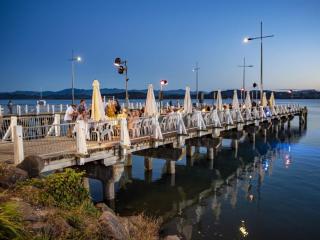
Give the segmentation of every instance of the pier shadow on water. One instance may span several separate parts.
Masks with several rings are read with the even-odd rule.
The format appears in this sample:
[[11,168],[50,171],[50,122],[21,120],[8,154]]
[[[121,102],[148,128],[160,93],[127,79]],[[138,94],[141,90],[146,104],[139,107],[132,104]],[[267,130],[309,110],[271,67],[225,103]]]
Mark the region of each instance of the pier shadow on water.
[[[144,158],[140,156],[133,156],[132,160],[133,164],[130,168],[123,165],[116,166],[116,171],[110,167],[106,167],[100,164],[91,163],[84,166],[88,176],[91,196],[95,202],[105,202],[120,215],[127,216],[143,212],[149,215],[161,218],[164,223],[161,230],[163,234],[176,234],[184,239],[268,239],[268,234],[260,235],[272,229],[267,226],[270,217],[258,217],[263,204],[261,193],[262,186],[274,173],[275,161],[287,168],[292,163],[291,146],[297,143],[305,135],[306,127],[299,128],[294,119],[289,126],[267,127],[265,132],[260,129],[254,136],[248,132],[240,139],[236,149],[232,139],[223,140],[221,146],[214,151],[214,160],[208,160],[206,148],[202,147],[198,148],[190,158],[185,156],[175,164],[175,174],[167,173],[166,161],[161,159],[153,159],[153,170],[149,171],[144,171]],[[115,199],[111,201],[107,201],[110,195],[114,189]],[[276,188],[281,186],[274,183]],[[258,222],[253,221],[258,218]]]

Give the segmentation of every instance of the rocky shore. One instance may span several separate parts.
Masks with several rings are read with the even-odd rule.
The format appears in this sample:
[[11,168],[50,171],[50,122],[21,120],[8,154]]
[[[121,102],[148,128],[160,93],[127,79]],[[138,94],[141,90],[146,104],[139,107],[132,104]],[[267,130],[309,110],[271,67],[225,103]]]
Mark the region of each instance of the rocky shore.
[[1,163],[0,166],[0,239],[91,239],[110,239],[121,240],[138,239],[136,240],[169,239],[174,240],[179,238],[175,236],[160,237],[159,232],[161,221],[142,214],[136,216],[124,217],[117,216],[107,205],[103,203],[93,204],[86,189],[83,184],[83,179],[84,173],[69,169],[43,177],[30,178],[28,172],[8,164]]

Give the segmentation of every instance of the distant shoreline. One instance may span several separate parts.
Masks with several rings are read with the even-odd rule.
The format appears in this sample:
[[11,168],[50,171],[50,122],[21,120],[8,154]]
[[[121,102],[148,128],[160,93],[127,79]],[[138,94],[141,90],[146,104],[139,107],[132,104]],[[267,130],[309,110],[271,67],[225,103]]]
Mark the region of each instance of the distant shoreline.
[[[320,91],[311,89],[309,90],[295,90],[291,92],[289,91],[274,91],[275,99],[320,99]],[[0,100],[40,100],[40,93],[31,91],[17,91],[15,92],[4,92],[0,93]],[[47,91],[42,93],[42,99],[49,100],[67,100],[72,99],[71,93],[71,89],[64,89],[64,90],[52,92]],[[125,92],[121,89],[101,89],[101,94],[107,98],[125,99]],[[169,90],[162,92],[165,99],[184,99],[185,90],[181,89],[175,90]],[[145,99],[147,94],[147,89],[143,90],[129,90],[128,93],[130,99]],[[75,89],[75,99],[91,99],[92,90],[79,89]],[[200,91],[199,94],[199,98],[203,97],[205,99],[213,99],[216,95],[217,91],[206,92]],[[234,94],[234,90],[230,89],[221,91],[222,98],[232,98]],[[259,91],[251,90],[250,92],[250,96],[256,98],[256,92],[259,99]],[[196,92],[192,91],[191,96],[192,99],[196,99]],[[159,90],[154,90],[154,94],[157,99],[159,95]],[[265,90],[268,99],[270,96],[272,91],[268,90]],[[237,89],[238,98],[240,99],[241,91]]]

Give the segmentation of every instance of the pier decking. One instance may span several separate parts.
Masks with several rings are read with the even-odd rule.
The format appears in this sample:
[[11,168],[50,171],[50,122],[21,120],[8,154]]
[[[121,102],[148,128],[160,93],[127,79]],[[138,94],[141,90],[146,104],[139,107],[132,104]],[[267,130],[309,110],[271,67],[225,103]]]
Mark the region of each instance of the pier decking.
[[[183,149],[188,156],[191,145],[196,146],[198,141],[205,137],[208,149],[208,157],[215,147],[220,144],[219,138],[225,137],[238,140],[245,133],[255,134],[255,132],[272,126],[279,127],[285,122],[289,123],[297,115],[301,124],[306,122],[307,114],[307,109],[296,105],[279,105],[267,110],[262,107],[239,110],[213,110],[209,112],[203,112],[195,110],[192,114],[175,113],[156,117],[134,118],[132,125],[128,130],[130,138],[130,144],[124,143],[123,134],[126,130],[121,128],[121,120],[117,119],[100,122],[90,122],[86,123],[82,121],[70,124],[63,123],[60,114],[2,117],[0,152],[0,161],[9,161],[19,164],[28,156],[35,155],[41,157],[44,162],[43,172],[70,166],[79,165],[94,161],[101,161],[106,167],[118,163],[125,163],[130,164],[130,155],[143,150],[148,150],[152,157],[160,153],[152,153],[152,151],[164,151],[163,148],[169,151],[166,158],[169,162],[178,160],[180,154],[171,152],[168,149]],[[237,141],[235,141],[235,148],[237,148]]]

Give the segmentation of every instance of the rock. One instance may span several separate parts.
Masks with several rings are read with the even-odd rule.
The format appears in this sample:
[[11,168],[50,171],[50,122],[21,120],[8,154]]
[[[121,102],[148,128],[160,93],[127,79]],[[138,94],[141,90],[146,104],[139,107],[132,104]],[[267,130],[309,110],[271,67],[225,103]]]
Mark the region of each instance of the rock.
[[164,236],[163,240],[180,240],[180,238],[176,235],[169,235],[165,237]]
[[41,220],[41,218],[37,213],[31,206],[29,203],[23,202],[19,202],[19,209],[22,215],[22,219],[25,221],[36,222]]
[[66,220],[60,216],[56,215],[52,215],[46,222],[46,224],[43,231],[50,233],[52,237],[52,239],[65,239],[65,235],[66,237],[71,230],[73,228],[68,224]]
[[5,168],[6,169],[1,169],[0,180],[0,187],[4,188],[8,188],[16,183],[16,182],[26,180],[28,177],[28,173],[22,169],[7,165]]
[[27,171],[30,177],[39,177],[42,170],[43,170],[44,166],[44,162],[42,158],[38,156],[27,156],[23,161],[23,162],[18,165],[16,166],[26,171]]
[[129,239],[129,235],[125,228],[120,221],[115,215],[108,211],[104,211],[100,217],[99,219],[99,223],[100,225],[103,238],[104,239],[124,240],[125,240]]
[[105,212],[103,211],[112,212],[110,213],[115,214],[113,210],[110,208],[104,203],[98,203],[95,205],[97,209],[98,208],[100,211]]

